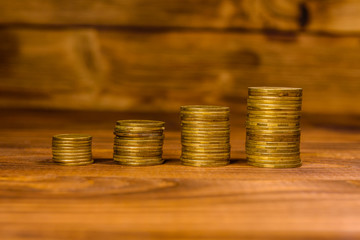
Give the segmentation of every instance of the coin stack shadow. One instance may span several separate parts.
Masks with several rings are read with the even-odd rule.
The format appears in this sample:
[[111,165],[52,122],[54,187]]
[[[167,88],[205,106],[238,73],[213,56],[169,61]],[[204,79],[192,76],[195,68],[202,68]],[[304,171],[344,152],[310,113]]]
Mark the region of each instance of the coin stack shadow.
[[260,167],[277,168],[291,168],[301,166],[300,151],[300,119],[302,99],[302,88],[266,87],[250,87],[248,90],[246,130],[246,151],[247,161],[249,165]]
[[181,160],[183,165],[205,167],[223,166],[229,164],[230,158],[230,134],[229,111],[229,107],[200,105],[190,105],[180,107],[181,123],[181,139],[182,147]]
[[92,143],[92,137],[88,135],[80,134],[61,134],[53,136],[52,142],[53,162],[63,165],[74,166],[85,165],[93,163],[91,147]]
[[145,120],[118,120],[116,124],[114,131],[115,136],[114,141],[114,155],[113,157],[115,161],[123,165],[140,166],[145,166],[161,164],[165,161],[162,158],[162,151],[164,136],[165,123],[161,121]]

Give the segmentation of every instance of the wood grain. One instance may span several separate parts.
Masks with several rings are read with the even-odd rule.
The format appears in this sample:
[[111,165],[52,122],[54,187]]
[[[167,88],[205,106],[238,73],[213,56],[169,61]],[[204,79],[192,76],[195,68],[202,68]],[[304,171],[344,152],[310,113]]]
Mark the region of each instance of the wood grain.
[[218,29],[229,28],[294,30],[298,28],[299,10],[298,0],[245,0],[241,1],[235,0],[210,0],[205,1],[201,0],[177,0],[173,1],[159,0],[117,0],[96,2],[85,0],[78,0],[76,1],[66,0],[59,2],[55,0],[38,0],[34,1],[26,0],[22,0],[20,4],[16,2],[6,0],[0,2],[0,24],[7,25],[17,24],[24,25],[76,25],[101,26],[146,27],[205,28],[214,28]]
[[92,29],[64,30],[27,30],[21,29],[0,31],[0,41],[5,42],[0,49],[1,54],[0,69],[0,107],[12,108],[101,109],[140,111],[162,111],[177,112],[180,106],[186,104],[219,104],[228,105],[236,112],[244,112],[248,86],[291,86],[304,88],[304,112],[317,113],[360,114],[360,109],[352,105],[360,99],[359,64],[360,58],[357,52],[360,43],[356,37],[323,37],[300,34],[274,34],[210,32],[128,32],[105,30],[97,31]]
[[213,0],[209,1],[193,0],[182,1],[178,0],[169,1],[163,0],[134,0],[130,1],[120,0],[93,2],[86,0],[79,0],[75,1],[67,0],[60,2],[53,0],[22,0],[20,5],[17,1],[0,1],[0,24],[5,25],[74,26],[78,25],[87,26],[133,27],[176,28],[209,28],[215,29],[238,28],[252,30],[276,29],[282,31],[295,31],[304,30],[308,32],[320,32],[336,34],[357,34],[360,30],[360,19],[359,15],[360,3],[356,0],[241,0]]
[[[10,111],[1,110],[0,135],[0,235],[1,239],[192,239],[338,239],[357,239],[360,235],[359,227],[360,221],[360,169],[359,158],[360,128],[358,119],[334,118],[327,116],[306,116],[302,128],[302,153],[303,167],[295,169],[264,169],[247,166],[245,162],[243,116],[236,115],[232,117],[232,162],[229,166],[216,168],[198,168],[182,166],[179,161],[180,145],[178,119],[176,114],[166,114],[98,112]],[[166,139],[164,149],[165,164],[151,167],[127,167],[114,164],[112,160],[112,128],[116,120],[128,118],[163,119],[167,124]],[[94,151],[95,164],[82,167],[57,166],[51,162],[51,135],[64,132],[85,132],[94,135]]]
[[306,2],[306,6],[308,10],[309,14],[309,23],[307,27],[307,31],[317,32],[337,34],[352,34],[357,35],[360,31],[360,18],[359,14],[360,8],[360,2],[356,0],[330,0],[324,1],[310,0]]

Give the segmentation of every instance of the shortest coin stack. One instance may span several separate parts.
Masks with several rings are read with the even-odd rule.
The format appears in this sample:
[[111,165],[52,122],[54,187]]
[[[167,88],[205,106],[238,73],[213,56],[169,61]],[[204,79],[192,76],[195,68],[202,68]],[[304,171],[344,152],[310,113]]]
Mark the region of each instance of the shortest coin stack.
[[140,166],[145,166],[161,164],[164,162],[162,158],[162,151],[164,135],[165,123],[161,121],[147,120],[118,120],[116,124],[114,131],[115,136],[114,141],[114,160],[123,165]]
[[85,165],[93,163],[91,148],[92,141],[92,137],[88,135],[80,134],[62,134],[53,136],[52,142],[53,162],[63,165],[74,166]]

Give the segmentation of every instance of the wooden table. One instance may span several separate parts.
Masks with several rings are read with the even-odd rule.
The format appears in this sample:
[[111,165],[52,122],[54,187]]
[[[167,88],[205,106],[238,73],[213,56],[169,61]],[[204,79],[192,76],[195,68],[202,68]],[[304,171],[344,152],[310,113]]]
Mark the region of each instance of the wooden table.
[[[182,166],[179,161],[180,149],[180,138],[177,114],[152,114],[107,112],[103,113],[88,112],[22,111],[1,110],[0,123],[0,239],[245,239],[360,239],[360,137],[359,116],[304,116],[302,126],[302,153],[303,167],[295,169],[265,169],[248,166],[245,161],[244,144],[244,115],[232,114],[232,163],[226,167],[210,168],[201,168]],[[159,119],[167,122],[166,139],[164,149],[165,164],[151,167],[130,167],[117,165],[112,160],[113,127],[116,120],[127,118]],[[51,135],[67,132],[90,133],[93,137],[93,152],[95,164],[78,167],[59,166],[51,162]]]

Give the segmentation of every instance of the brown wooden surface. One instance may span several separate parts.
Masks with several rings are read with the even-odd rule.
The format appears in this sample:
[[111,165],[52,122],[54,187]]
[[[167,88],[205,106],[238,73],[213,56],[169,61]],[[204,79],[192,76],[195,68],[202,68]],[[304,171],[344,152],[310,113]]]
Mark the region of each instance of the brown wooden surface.
[[151,27],[200,28],[213,28],[217,29],[236,28],[255,30],[264,29],[272,29],[290,31],[304,30],[310,32],[320,32],[341,34],[360,33],[360,17],[358,13],[360,9],[360,2],[356,0],[209,0],[205,1],[197,0],[174,0],[170,1],[164,0],[118,0],[97,2],[86,0],[65,0],[60,2],[55,0],[25,0],[19,1],[2,0],[0,4],[0,25],[32,25],[67,26],[80,25],[84,26]]
[[337,113],[360,114],[360,110],[351,103],[360,101],[359,61],[360,61],[358,37],[337,37],[288,34],[260,34],[254,33],[161,31],[157,32],[127,32],[108,30],[79,29],[75,30],[30,30],[22,28],[14,30],[9,29],[0,31],[0,38],[4,43],[0,48],[0,106],[10,108],[39,108],[106,109],[136,111],[163,111],[176,112],[182,104],[202,103],[207,104],[222,104],[231,106],[233,111],[244,112],[248,86],[283,86],[302,87],[304,91],[304,112],[315,113]]
[[[264,169],[247,166],[244,159],[244,115],[235,114],[231,115],[232,131],[231,140],[233,161],[229,166],[216,168],[198,168],[182,166],[179,161],[180,147],[178,114],[160,113],[75,112],[37,111],[16,111],[2,110],[0,121],[0,239],[247,239],[358,239],[360,235],[360,122],[358,116],[324,115],[304,115],[302,123],[302,153],[303,167],[295,169]],[[167,127],[164,151],[165,164],[151,167],[128,167],[117,165],[111,160],[113,135],[112,130],[115,120],[128,118],[158,119],[166,121]],[[67,132],[80,132],[93,134],[93,151],[96,164],[80,167],[57,166],[51,162],[51,135]]]
[[300,9],[298,0],[245,0],[241,1],[237,0],[174,0],[170,1],[164,0],[120,0],[96,2],[87,0],[76,0],[78,1],[66,0],[61,2],[54,0],[22,0],[21,3],[7,0],[0,2],[0,25],[37,25],[64,26],[83,25],[87,26],[148,27],[203,28],[214,28],[218,29],[229,28],[260,29],[272,29],[295,30],[299,28]]
[[161,111],[176,112],[180,105],[189,103],[222,104],[231,106],[233,111],[245,112],[246,87],[251,86],[295,86],[304,88],[304,112],[331,114],[360,114],[360,110],[351,104],[360,101],[359,60],[359,16],[360,1],[352,0],[174,0],[113,0],[109,1],[71,0],[58,1],[52,0],[29,0],[15,1],[5,0],[0,2],[0,108],[108,110],[137,111]]

